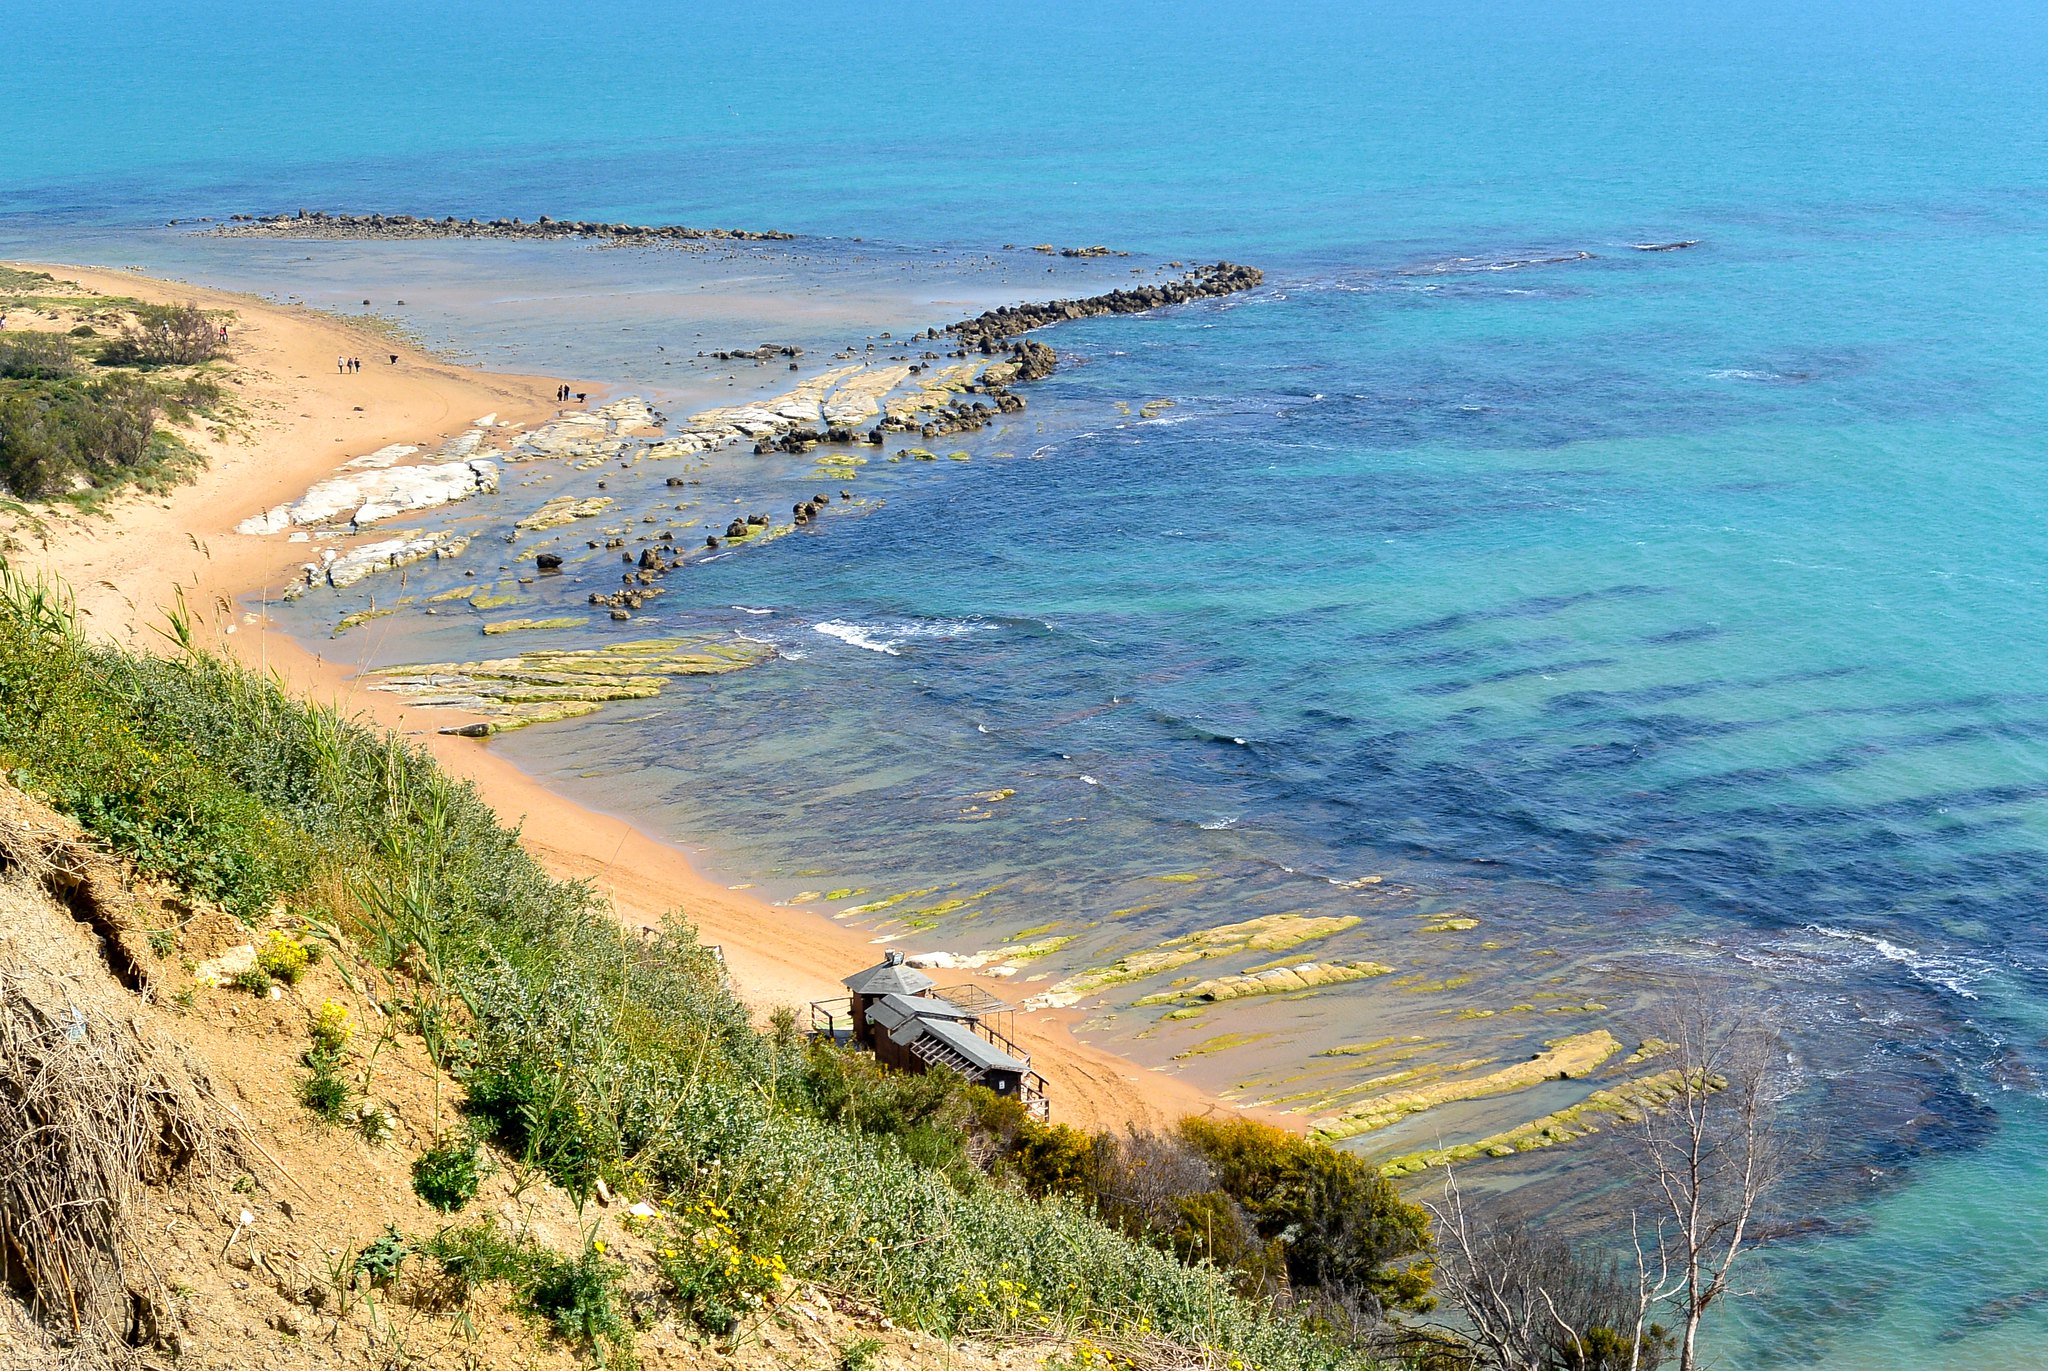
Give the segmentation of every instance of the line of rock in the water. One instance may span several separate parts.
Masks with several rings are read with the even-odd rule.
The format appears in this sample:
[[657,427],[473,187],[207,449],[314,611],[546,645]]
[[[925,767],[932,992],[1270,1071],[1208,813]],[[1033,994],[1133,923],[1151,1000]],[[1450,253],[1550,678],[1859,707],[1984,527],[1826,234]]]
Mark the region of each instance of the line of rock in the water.
[[301,209],[294,215],[233,215],[225,224],[208,231],[215,236],[350,239],[375,238],[531,238],[548,239],[581,238],[634,241],[711,240],[786,241],[797,236],[786,232],[716,228],[703,229],[679,225],[639,225],[581,220],[565,221],[543,216],[530,223],[518,218],[485,220],[374,214],[335,214]]
[[752,349],[739,349],[719,350],[697,354],[721,361],[740,361],[751,360],[761,364],[783,358],[793,359],[803,355],[805,350],[800,346],[766,343]]
[[928,438],[978,431],[1001,414],[1022,412],[1026,407],[1025,399],[1002,388],[976,384],[968,389],[990,394],[994,403],[983,401],[966,402],[932,411],[926,420],[888,416],[864,432],[849,428],[831,427],[821,430],[799,427],[755,442],[753,451],[757,456],[778,452],[798,455],[810,452],[821,444],[857,444],[882,446],[888,433],[912,433]]
[[944,329],[967,346],[991,354],[1010,338],[1049,324],[1088,317],[1134,313],[1242,292],[1261,285],[1264,273],[1256,268],[1226,261],[1190,269],[1183,278],[1165,283],[1128,287],[1086,298],[1002,306]]
[[1116,257],[1127,258],[1133,255],[1127,251],[1114,250],[1102,245],[1079,247],[1058,248],[1051,244],[1036,244],[1030,250],[1045,255],[1055,255],[1065,258],[1097,258]]

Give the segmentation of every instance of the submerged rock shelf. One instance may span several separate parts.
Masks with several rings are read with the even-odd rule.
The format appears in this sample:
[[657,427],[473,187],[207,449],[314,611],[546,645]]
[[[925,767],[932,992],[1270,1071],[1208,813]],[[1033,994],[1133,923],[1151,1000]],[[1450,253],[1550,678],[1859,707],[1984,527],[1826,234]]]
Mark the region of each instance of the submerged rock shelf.
[[534,650],[513,656],[468,663],[444,663],[386,668],[374,673],[371,689],[409,696],[421,705],[459,709],[486,716],[486,724],[450,727],[447,733],[484,734],[588,714],[613,701],[654,698],[674,678],[723,674],[748,669],[776,655],[768,645],[720,637],[638,640],[594,649]]

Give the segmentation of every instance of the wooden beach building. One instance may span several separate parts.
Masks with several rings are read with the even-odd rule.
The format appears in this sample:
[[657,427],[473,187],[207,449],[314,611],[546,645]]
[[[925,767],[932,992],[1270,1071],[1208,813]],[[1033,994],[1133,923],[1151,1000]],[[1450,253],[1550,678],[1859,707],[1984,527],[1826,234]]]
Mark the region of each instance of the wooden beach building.
[[[1043,1078],[1004,1027],[1013,1022],[1014,1008],[973,986],[939,989],[935,981],[892,949],[880,963],[844,979],[848,998],[812,1004],[812,1030],[874,1054],[884,1066],[918,1074],[940,1065],[999,1095],[1020,1099],[1035,1117],[1046,1118],[1049,1111]],[[842,1006],[846,1022],[843,1032],[840,1023]]]

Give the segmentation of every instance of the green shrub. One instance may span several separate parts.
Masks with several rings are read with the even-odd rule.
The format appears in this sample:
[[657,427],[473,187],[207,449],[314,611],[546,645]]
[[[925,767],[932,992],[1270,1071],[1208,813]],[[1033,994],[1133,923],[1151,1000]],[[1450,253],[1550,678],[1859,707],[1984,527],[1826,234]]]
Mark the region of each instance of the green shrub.
[[533,1309],[548,1319],[557,1335],[591,1353],[601,1366],[615,1359],[631,1364],[632,1331],[622,1312],[618,1288],[626,1269],[606,1258],[603,1240],[592,1238],[576,1258],[558,1257],[546,1260],[535,1275],[527,1300]]
[[1283,1241],[1289,1278],[1297,1285],[1317,1288],[1373,1314],[1382,1308],[1425,1309],[1430,1305],[1430,1232],[1426,1211],[1401,1199],[1377,1169],[1357,1156],[1255,1121],[1188,1118],[1181,1123],[1180,1135],[1204,1154],[1214,1168],[1220,1187],[1245,1207],[1262,1236]]
[[0,393],[0,479],[12,493],[25,498],[47,498],[68,492],[73,486],[117,483],[159,461],[172,461],[172,447],[155,427],[164,407],[158,392],[146,379],[127,373],[115,373],[91,380],[65,379],[22,383]]
[[330,1066],[315,1063],[295,1089],[300,1104],[328,1124],[339,1124],[345,1119],[352,1097],[352,1087]]
[[445,1228],[418,1245],[418,1250],[438,1263],[441,1274],[452,1283],[453,1302],[463,1304],[481,1287],[499,1281],[511,1286],[518,1300],[524,1304],[540,1273],[549,1266],[549,1256],[529,1236],[506,1234],[493,1218],[487,1217],[475,1225]]
[[781,1256],[745,1248],[742,1236],[733,1228],[730,1213],[706,1198],[690,1206],[664,1225],[657,1248],[656,1263],[680,1312],[706,1331],[720,1335],[731,1332],[747,1314],[763,1309],[788,1272]]
[[1021,1130],[1006,1165],[1033,1195],[1063,1195],[1085,1198],[1093,1196],[1100,1189],[1101,1169],[1096,1138],[1068,1125],[1033,1125]]
[[352,1267],[355,1273],[368,1279],[372,1286],[387,1286],[396,1276],[412,1250],[395,1227],[387,1227],[385,1233],[367,1246],[357,1256]]
[[71,376],[79,369],[72,346],[60,334],[18,332],[0,334],[0,378],[50,380]]
[[296,1087],[297,1098],[303,1106],[327,1123],[340,1124],[348,1114],[354,1092],[342,1074],[346,1044],[350,1035],[346,1009],[332,1001],[326,1001],[309,1023],[310,1046],[301,1058],[308,1071]]
[[249,967],[235,973],[229,980],[229,985],[253,996],[261,997],[267,995],[273,986],[273,981],[268,972],[259,965]]
[[110,340],[100,355],[103,363],[136,366],[197,365],[225,355],[228,346],[219,337],[218,326],[195,302],[177,306],[139,305],[134,308],[132,320],[121,334]]
[[484,1171],[485,1159],[475,1138],[466,1131],[460,1131],[420,1155],[412,1164],[412,1183],[414,1191],[424,1202],[445,1213],[457,1212],[476,1196]]
[[798,1082],[802,1100],[820,1117],[878,1139],[914,1161],[964,1182],[975,1171],[968,1159],[969,1127],[975,1117],[965,1079],[944,1069],[915,1074],[892,1070],[879,1064],[872,1056],[841,1049],[821,1039],[810,1044]]

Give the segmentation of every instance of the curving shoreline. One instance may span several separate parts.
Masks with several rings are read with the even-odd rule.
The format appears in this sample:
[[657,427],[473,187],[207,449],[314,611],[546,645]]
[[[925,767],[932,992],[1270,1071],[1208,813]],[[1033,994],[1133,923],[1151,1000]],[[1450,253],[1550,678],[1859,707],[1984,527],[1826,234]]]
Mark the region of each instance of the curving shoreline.
[[[427,749],[445,770],[473,784],[551,872],[597,885],[629,928],[655,928],[669,910],[682,910],[723,953],[739,994],[759,1012],[840,993],[839,977],[874,958],[869,936],[811,912],[780,907],[705,875],[692,856],[620,814],[603,813],[557,793],[486,745],[441,731],[453,719],[484,720],[368,688],[366,642],[345,639],[316,652],[298,644],[266,617],[236,608],[244,597],[268,595],[300,578],[304,549],[282,540],[236,533],[234,525],[299,495],[364,449],[399,443],[433,448],[462,435],[483,412],[503,423],[541,423],[555,412],[547,380],[452,366],[406,344],[390,343],[317,311],[125,272],[19,262],[99,290],[161,304],[190,301],[235,315],[237,386],[260,416],[247,430],[207,446],[209,464],[195,482],[159,496],[133,492],[109,501],[101,518],[50,512],[39,526],[15,524],[17,566],[59,577],[73,590],[88,633],[147,645],[180,594],[188,605],[213,607],[208,646],[279,678],[291,692],[386,728]],[[1150,1069],[1074,1035],[1081,1017],[1071,1010],[1020,1015],[1017,1035],[1052,1082],[1059,1118],[1087,1128],[1162,1127],[1187,1114],[1250,1113],[1297,1131],[1300,1121],[1225,1103],[1182,1077]],[[354,379],[334,374],[336,352],[394,351],[401,363]],[[957,978],[1001,995],[1003,982],[963,973]]]

